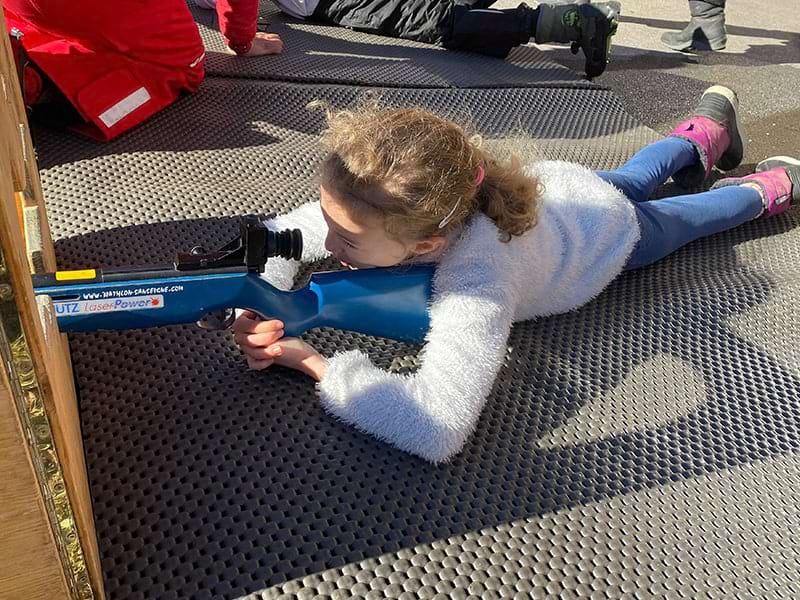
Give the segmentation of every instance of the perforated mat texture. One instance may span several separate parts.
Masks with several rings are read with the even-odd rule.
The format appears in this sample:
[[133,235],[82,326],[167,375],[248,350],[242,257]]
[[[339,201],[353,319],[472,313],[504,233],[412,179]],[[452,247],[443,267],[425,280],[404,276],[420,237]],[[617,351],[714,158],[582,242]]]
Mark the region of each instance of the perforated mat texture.
[[[583,161],[606,168],[619,163],[634,149],[655,138],[653,132],[637,124],[608,90],[536,89],[460,90],[370,89],[317,85],[280,84],[212,78],[195,94],[184,99],[119,140],[103,146],[67,133],[48,132],[37,140],[48,187],[49,217],[58,240],[60,261],[65,265],[85,264],[89,261],[117,265],[171,259],[176,239],[160,236],[143,244],[140,237],[122,246],[127,230],[108,232],[109,228],[183,219],[180,231],[187,232],[185,243],[202,242],[216,226],[203,220],[195,226],[186,221],[276,210],[282,211],[316,197],[315,167],[322,154],[316,140],[323,123],[323,114],[305,109],[309,101],[319,99],[345,106],[369,95],[389,104],[415,104],[445,113],[475,129],[501,152],[513,150],[526,159],[547,156]],[[109,244],[87,243],[86,237],[71,238],[77,234],[109,238]]]
[[209,74],[215,75],[304,82],[339,83],[407,87],[578,87],[589,88],[598,86],[586,81],[582,73],[576,73],[552,61],[532,46],[516,47],[505,61],[473,53],[453,52],[418,42],[368,34],[341,27],[322,25],[291,18],[280,12],[274,4],[265,0],[261,5],[260,28],[280,34],[285,46],[283,54],[263,57],[241,58],[226,54],[224,41],[220,33],[215,11],[189,6],[197,22],[207,51],[206,68]]
[[[228,332],[204,332],[190,326],[70,336],[104,573],[109,599],[256,598],[799,598],[800,557],[800,368],[800,230],[797,210],[697,242],[654,266],[621,276],[599,298],[577,312],[515,326],[509,341],[509,353],[474,437],[452,464],[436,467],[388,447],[324,415],[310,381],[288,370],[249,373]],[[314,141],[321,120],[301,108],[312,97],[347,104],[358,94],[353,89],[211,79],[204,88],[118,141],[102,147],[57,132],[38,132],[46,198],[62,267],[157,262],[198,243],[211,247],[235,233],[235,214],[286,209],[314,197],[313,166],[320,153]],[[385,90],[385,101],[418,104],[468,118],[501,152],[512,146],[527,156],[563,157],[607,169],[656,136],[629,118],[609,91],[531,89],[495,90]],[[331,330],[318,330],[307,337],[324,352],[360,346],[381,366],[401,370],[414,368],[416,348]]]

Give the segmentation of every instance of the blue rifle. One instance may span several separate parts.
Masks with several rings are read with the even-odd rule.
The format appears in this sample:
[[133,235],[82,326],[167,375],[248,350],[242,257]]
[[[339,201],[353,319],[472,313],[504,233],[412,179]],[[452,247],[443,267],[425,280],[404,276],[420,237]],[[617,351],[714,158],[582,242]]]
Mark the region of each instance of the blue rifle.
[[206,329],[221,329],[233,324],[235,308],[248,309],[263,317],[283,320],[286,336],[297,336],[311,328],[327,326],[410,342],[422,342],[429,326],[428,306],[433,266],[427,265],[314,273],[303,288],[288,292],[277,289],[261,277],[268,258],[277,257],[299,260],[302,253],[302,236],[299,230],[270,231],[257,217],[247,216],[240,222],[240,236],[213,253],[197,247],[186,253],[179,253],[172,265],[115,269],[90,269],[33,275],[34,294],[52,298],[59,329],[63,332],[134,329],[196,322]]

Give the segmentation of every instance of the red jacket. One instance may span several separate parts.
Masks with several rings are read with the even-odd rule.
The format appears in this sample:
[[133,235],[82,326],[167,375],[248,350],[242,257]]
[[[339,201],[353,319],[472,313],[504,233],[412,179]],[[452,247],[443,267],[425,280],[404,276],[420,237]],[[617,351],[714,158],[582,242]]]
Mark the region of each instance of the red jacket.
[[[198,30],[184,0],[3,0],[8,30],[15,27],[24,33],[22,42],[31,60],[47,75],[72,103],[88,123],[78,128],[82,133],[104,140],[112,139],[172,103],[181,93],[195,91],[202,81],[204,50]],[[218,8],[224,34],[235,51],[248,47],[255,32],[258,0],[220,0]]]
[[221,32],[229,47],[239,54],[245,54],[249,49],[256,32],[257,21],[259,8],[259,0],[217,0],[216,7]]

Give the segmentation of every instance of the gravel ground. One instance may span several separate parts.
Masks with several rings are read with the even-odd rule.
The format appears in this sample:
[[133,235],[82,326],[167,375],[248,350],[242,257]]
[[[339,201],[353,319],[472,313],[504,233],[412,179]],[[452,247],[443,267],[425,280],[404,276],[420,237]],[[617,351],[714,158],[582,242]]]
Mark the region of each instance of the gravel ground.
[[[750,142],[745,157],[743,168],[771,155],[779,154],[800,156],[800,6],[796,0],[729,0],[727,10],[728,46],[724,52],[690,54],[675,52],[662,45],[659,39],[663,31],[682,29],[688,20],[688,3],[684,0],[623,0],[620,26],[615,40],[612,61],[604,74],[596,81],[612,88],[621,97],[629,111],[650,127],[661,133],[667,133],[675,122],[689,113],[706,87],[719,83],[734,88],[740,96],[743,124]],[[573,56],[565,46],[542,46],[557,62],[583,72],[583,55]],[[498,8],[516,7],[519,0],[502,0],[493,5]]]

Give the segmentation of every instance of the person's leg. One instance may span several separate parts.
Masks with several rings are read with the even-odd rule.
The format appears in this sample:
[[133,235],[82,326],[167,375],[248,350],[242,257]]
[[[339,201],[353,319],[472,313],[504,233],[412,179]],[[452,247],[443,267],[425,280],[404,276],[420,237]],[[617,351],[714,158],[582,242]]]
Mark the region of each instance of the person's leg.
[[738,97],[734,91],[724,86],[715,85],[705,90],[701,99],[691,118],[677,125],[669,134],[690,141],[695,147],[699,155],[699,161],[675,173],[673,177],[674,181],[683,187],[693,187],[699,185],[708,178],[714,165],[724,171],[732,170],[741,163],[745,150],[745,138],[740,121]]
[[[149,2],[126,0],[110,3],[99,0],[83,0],[67,3],[56,0],[4,0],[7,27],[15,27],[23,33],[22,44],[32,64],[54,84],[75,110],[56,102],[54,106],[45,104],[49,99],[38,94],[29,100],[44,119],[53,116],[55,122],[73,125],[73,129],[96,139],[109,140],[135,126],[174,101],[182,93],[196,90],[203,78],[204,49],[197,28],[185,3],[180,0]],[[39,76],[39,81],[45,83],[49,80]],[[81,118],[74,124],[76,112]]]
[[686,139],[671,136],[650,144],[642,149],[620,167],[611,171],[597,171],[596,174],[622,191],[626,197],[635,202],[642,202],[648,199],[659,185],[663,183],[677,171],[698,162],[699,157],[694,145]]
[[620,168],[613,171],[600,171],[598,175],[618,188],[630,199],[637,202],[647,200],[656,188],[672,176],[676,182],[686,187],[702,183],[715,165],[728,171],[741,163],[744,151],[744,139],[738,117],[738,99],[733,91],[722,86],[712,86],[705,91],[691,118],[677,125],[668,137],[644,148]]
[[744,177],[726,178],[718,180],[711,189],[728,189],[732,186],[751,186],[760,193],[763,205],[768,215],[777,215],[787,210],[791,205],[800,203],[800,160],[791,157],[781,156],[775,156],[762,161],[757,165],[755,173]]
[[759,191],[753,187],[738,185],[716,189],[702,193],[668,198],[635,204],[641,232],[640,240],[627,262],[626,270],[638,268],[655,262],[694,240],[733,228],[757,217],[765,210]]
[[[75,40],[82,46],[99,53],[113,52],[132,60],[172,69],[189,70],[203,57],[203,45],[196,25],[186,3],[179,0],[146,1],[138,0],[117,0],[110,2],[103,0],[74,0],[70,2],[59,0],[3,0],[3,5],[25,22],[50,35],[69,40]],[[202,73],[196,83],[202,82]]]
[[789,157],[773,157],[758,164],[756,173],[743,177],[722,179],[716,182],[710,191],[698,194],[652,201],[635,205],[641,232],[640,240],[629,259],[625,269],[637,268],[654,262],[694,240],[730,229],[763,214],[770,216],[779,215],[800,202],[800,160]]
[[533,38],[536,43],[560,42],[572,44],[573,53],[582,49],[586,57],[586,73],[590,78],[601,74],[606,66],[612,38],[616,31],[619,14],[619,3],[612,1],[593,4],[586,0],[579,0],[570,4],[541,4],[535,9],[523,3],[512,9],[489,9],[494,0],[405,0],[377,8],[343,0],[320,0],[309,20],[351,28],[355,30],[433,44],[439,44],[448,49],[470,51],[504,59],[514,47],[527,43]]
[[441,29],[448,21],[451,10],[456,4],[478,5],[482,7],[492,3],[487,1],[469,0],[448,1],[438,0],[402,0],[375,2],[371,0],[358,1],[350,0],[319,0],[312,14],[308,17],[308,21],[330,24],[372,34],[404,39],[430,44],[439,44],[442,39]]
[[524,3],[513,9],[500,9],[480,8],[460,2],[453,6],[448,17],[441,24],[442,46],[449,49],[471,51],[503,58],[515,47],[529,42],[532,37],[537,44],[548,43],[571,43],[573,52],[582,49],[586,58],[585,68],[588,78],[599,76],[605,70],[611,46],[611,39],[616,32],[620,8],[618,2],[603,2],[593,4],[585,0],[569,4],[557,4],[541,3],[535,10]]
[[528,43],[533,35],[539,15],[539,9],[534,9],[524,4],[512,9],[474,8],[468,5],[455,4],[441,27],[441,45],[447,49],[469,51],[504,59],[514,47]]
[[677,51],[706,50],[716,51],[726,48],[727,38],[725,24],[725,0],[688,0],[691,18],[686,28],[677,32],[665,32],[661,38],[663,44]]

